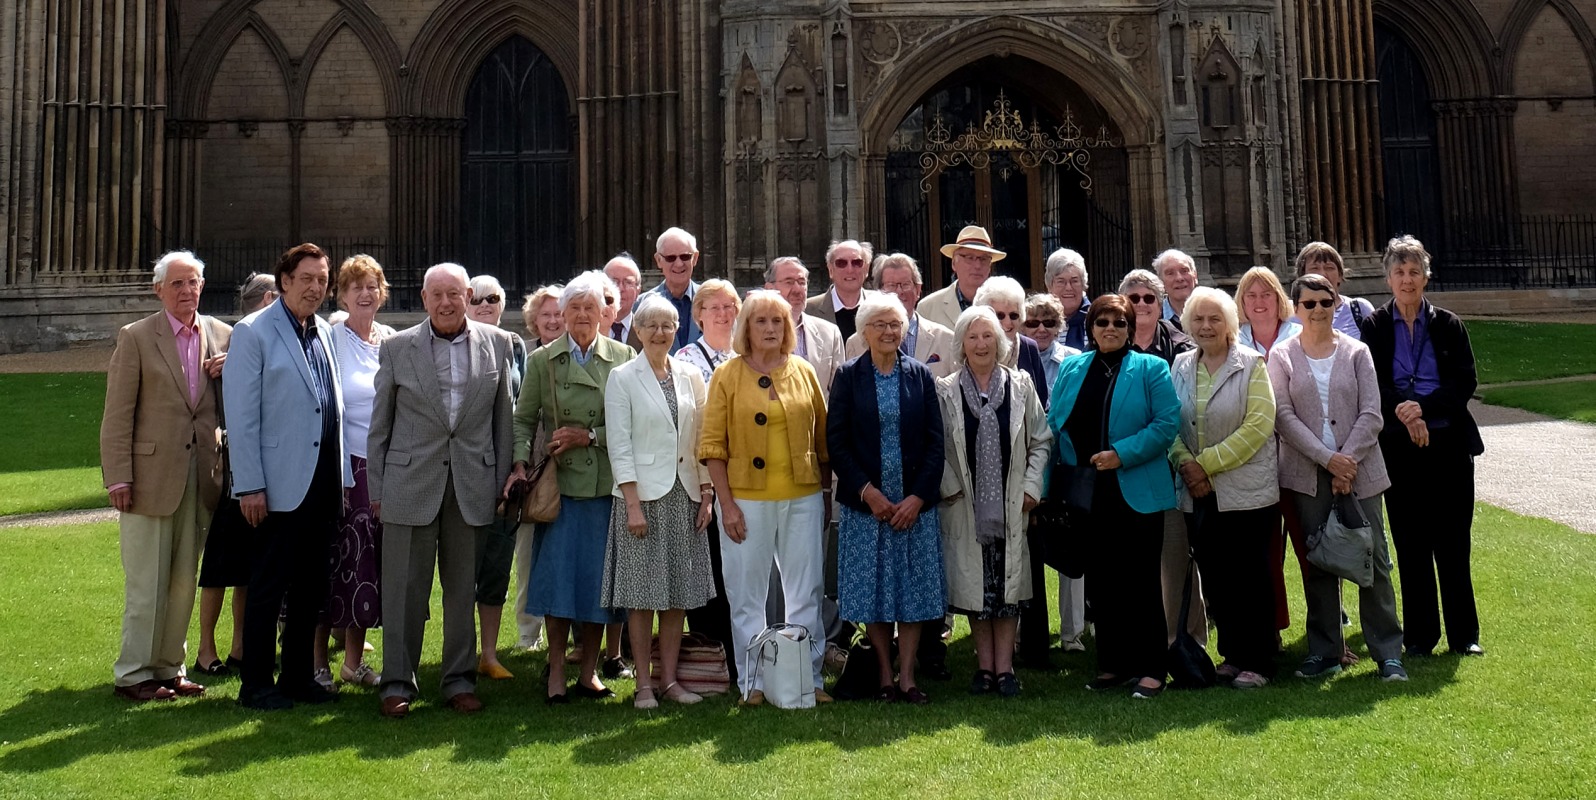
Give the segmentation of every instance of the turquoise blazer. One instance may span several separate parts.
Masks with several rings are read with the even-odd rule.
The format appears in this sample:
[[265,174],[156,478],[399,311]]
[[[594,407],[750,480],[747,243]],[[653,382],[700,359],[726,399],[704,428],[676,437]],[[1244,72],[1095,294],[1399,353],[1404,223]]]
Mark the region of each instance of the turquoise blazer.
[[[1137,351],[1127,352],[1113,396],[1108,425],[1109,446],[1118,453],[1122,466],[1118,471],[1119,486],[1128,505],[1139,513],[1156,513],[1176,507],[1175,478],[1167,454],[1179,430],[1180,403],[1174,389],[1168,365],[1162,358]],[[1091,350],[1067,358],[1061,365],[1052,391],[1048,422],[1056,441],[1055,462],[1074,466],[1075,448],[1064,428],[1096,352]]]

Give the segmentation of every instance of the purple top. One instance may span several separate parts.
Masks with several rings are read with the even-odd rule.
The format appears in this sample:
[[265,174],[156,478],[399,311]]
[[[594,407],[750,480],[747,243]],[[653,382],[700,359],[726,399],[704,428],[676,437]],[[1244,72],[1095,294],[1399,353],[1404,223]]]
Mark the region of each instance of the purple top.
[[1429,396],[1440,388],[1440,377],[1435,353],[1429,337],[1428,322],[1430,314],[1430,305],[1426,299],[1421,301],[1412,335],[1398,312],[1394,314],[1395,346],[1392,378],[1398,391],[1404,398],[1413,399]]

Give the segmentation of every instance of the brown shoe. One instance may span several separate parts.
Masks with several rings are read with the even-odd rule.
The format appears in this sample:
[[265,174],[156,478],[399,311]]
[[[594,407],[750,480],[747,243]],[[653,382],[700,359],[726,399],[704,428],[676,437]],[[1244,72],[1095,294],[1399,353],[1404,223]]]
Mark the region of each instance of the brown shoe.
[[381,707],[381,715],[388,718],[399,719],[405,718],[410,710],[410,704],[408,700],[400,696],[391,696],[382,698]]
[[815,699],[817,704],[828,704],[833,702],[833,698],[823,690],[817,688],[815,691]]
[[473,692],[464,692],[448,698],[447,703],[448,707],[463,714],[472,714],[483,710],[483,704]]
[[134,702],[163,701],[173,700],[176,696],[175,692],[164,685],[162,681],[151,679],[129,686],[114,686],[114,694]]
[[205,686],[187,680],[185,676],[180,675],[163,682],[164,687],[172,691],[179,697],[199,697],[205,694]]

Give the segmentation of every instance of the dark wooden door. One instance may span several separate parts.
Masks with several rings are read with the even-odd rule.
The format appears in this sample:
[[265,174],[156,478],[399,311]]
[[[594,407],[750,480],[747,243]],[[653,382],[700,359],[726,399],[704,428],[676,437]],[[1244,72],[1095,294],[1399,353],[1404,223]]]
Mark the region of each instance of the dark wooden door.
[[576,196],[569,99],[559,73],[545,55],[527,39],[513,36],[485,59],[468,89],[461,178],[463,258],[469,272],[495,275],[513,296],[545,284],[568,279],[576,270]]
[[1374,28],[1379,86],[1379,98],[1387,235],[1412,234],[1423,240],[1433,253],[1444,248],[1436,147],[1436,124],[1428,82],[1418,55],[1401,33],[1378,22]]

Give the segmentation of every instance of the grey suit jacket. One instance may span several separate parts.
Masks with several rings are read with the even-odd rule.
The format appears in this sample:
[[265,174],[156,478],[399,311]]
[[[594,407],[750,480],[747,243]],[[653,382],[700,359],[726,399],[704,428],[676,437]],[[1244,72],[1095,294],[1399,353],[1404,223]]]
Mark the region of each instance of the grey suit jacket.
[[839,327],[832,323],[805,313],[803,317],[803,328],[808,350],[803,358],[813,367],[823,393],[828,396],[833,378],[844,361],[844,344]]
[[470,343],[469,375],[455,425],[451,426],[431,350],[430,320],[385,339],[379,351],[379,367],[375,380],[376,394],[368,443],[368,486],[371,502],[382,502],[382,520],[396,524],[417,526],[430,524],[440,513],[446,481],[451,476],[461,515],[466,523],[477,527],[492,522],[500,493],[512,465],[513,427],[512,385],[512,341],[508,332],[468,320]]

